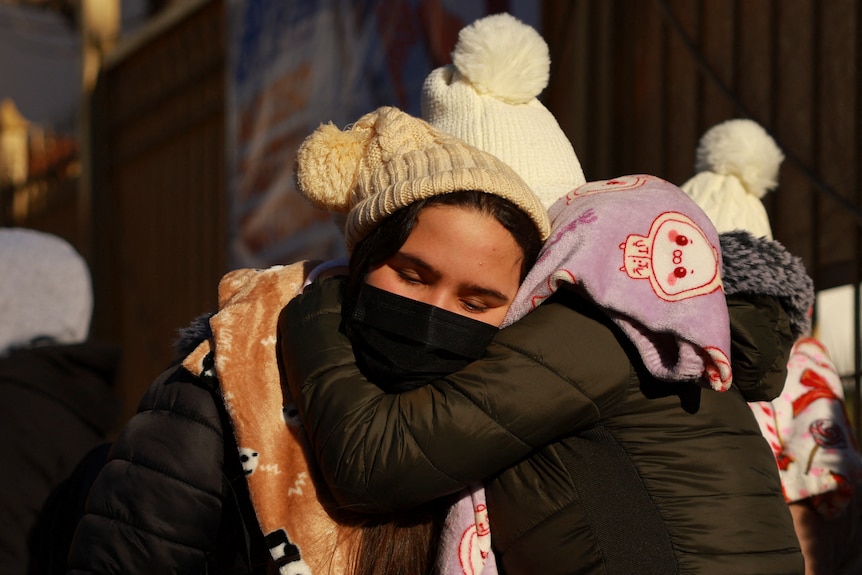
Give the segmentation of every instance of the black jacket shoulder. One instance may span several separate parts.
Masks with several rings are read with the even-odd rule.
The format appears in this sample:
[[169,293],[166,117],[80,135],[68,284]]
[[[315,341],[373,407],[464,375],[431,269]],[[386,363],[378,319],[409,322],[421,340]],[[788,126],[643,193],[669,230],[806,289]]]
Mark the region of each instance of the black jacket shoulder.
[[163,373],[150,387],[142,399],[138,411],[125,426],[111,448],[107,462],[93,484],[85,514],[76,531],[69,559],[69,573],[115,573],[192,572],[200,571],[208,556],[216,547],[225,491],[222,471],[224,467],[224,431],[219,406],[211,389],[182,367],[174,366]]

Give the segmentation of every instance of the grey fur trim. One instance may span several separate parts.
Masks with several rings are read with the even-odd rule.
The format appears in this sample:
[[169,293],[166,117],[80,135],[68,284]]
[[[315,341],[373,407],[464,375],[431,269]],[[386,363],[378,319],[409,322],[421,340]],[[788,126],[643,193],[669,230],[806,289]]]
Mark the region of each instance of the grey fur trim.
[[762,238],[758,238],[747,232],[738,230],[720,234],[720,240],[722,252],[722,277],[726,295],[745,294],[768,295],[777,298],[788,315],[795,338],[808,333],[810,329],[809,311],[814,303],[814,290],[813,281],[808,274],[801,258],[793,255],[779,242]]
[[178,359],[182,359],[192,352],[203,341],[211,337],[212,331],[209,322],[210,318],[214,315],[214,312],[209,312],[201,315],[194,319],[190,325],[177,331],[178,336],[173,343],[173,349]]

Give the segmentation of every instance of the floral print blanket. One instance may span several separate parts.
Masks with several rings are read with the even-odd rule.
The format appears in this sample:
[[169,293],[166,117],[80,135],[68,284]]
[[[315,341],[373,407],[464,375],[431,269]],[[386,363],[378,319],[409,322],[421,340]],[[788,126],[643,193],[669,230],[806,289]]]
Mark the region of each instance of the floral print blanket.
[[816,338],[802,337],[794,344],[788,363],[788,374],[784,390],[776,400],[750,404],[763,434],[769,442],[777,462],[785,498],[789,502],[810,498],[819,512],[826,517],[834,517],[842,512],[852,497],[856,485],[862,482],[862,462],[856,437],[845,407],[843,388],[836,369],[825,348]]

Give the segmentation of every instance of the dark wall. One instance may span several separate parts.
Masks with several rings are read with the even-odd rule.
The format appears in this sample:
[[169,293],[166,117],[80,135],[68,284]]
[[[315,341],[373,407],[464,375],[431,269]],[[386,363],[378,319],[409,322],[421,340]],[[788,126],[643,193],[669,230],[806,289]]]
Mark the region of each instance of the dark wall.
[[155,32],[144,37],[134,48],[119,54],[103,69],[93,101],[93,181],[92,254],[96,290],[95,335],[122,344],[124,353],[121,375],[126,415],[132,414],[144,390],[172,358],[171,345],[177,331],[201,313],[217,309],[217,283],[226,270],[227,210],[225,155],[225,22],[223,1],[198,2],[195,9],[154,26]]
[[776,239],[805,260],[819,290],[860,280],[862,229],[862,98],[860,66],[862,59],[862,4],[855,0],[758,0],[545,0],[543,26],[552,56],[551,82],[544,99],[572,140],[588,179],[601,179],[629,173],[647,172],[681,184],[693,175],[697,141],[708,128],[727,119],[746,116],[760,123],[771,133],[785,153],[778,190],[764,198]]

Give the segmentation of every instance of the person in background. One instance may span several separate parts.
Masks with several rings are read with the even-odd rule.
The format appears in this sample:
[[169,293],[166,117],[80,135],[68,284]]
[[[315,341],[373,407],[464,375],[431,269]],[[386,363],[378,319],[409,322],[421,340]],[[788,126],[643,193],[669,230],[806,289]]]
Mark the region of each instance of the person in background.
[[537,31],[508,13],[500,13],[481,18],[460,31],[452,56],[453,64],[434,69],[424,80],[420,100],[421,115],[429,124],[499,158],[514,169],[531,187],[546,207],[550,207],[557,199],[587,182],[572,145],[555,118],[538,98],[549,83],[551,61],[547,43]]
[[[11,575],[41,572],[44,548],[30,548],[39,516],[52,491],[66,479],[86,453],[107,441],[119,420],[120,403],[114,387],[120,356],[119,348],[88,340],[93,303],[90,272],[85,261],[68,242],[54,235],[26,228],[1,228],[0,234],[0,411],[6,433],[0,445],[0,458],[4,462],[0,471],[0,572]],[[51,544],[64,549],[69,545],[56,534]]]
[[[862,456],[846,409],[841,381],[824,345],[808,331],[801,334],[793,346],[788,363],[788,374],[782,394],[772,401],[750,404],[763,434],[772,448],[778,467],[784,495],[790,508],[805,559],[805,575],[848,574],[862,572],[862,510],[858,488],[862,482]],[[696,175],[681,186],[706,212],[721,232],[746,231],[757,237],[773,240],[769,219],[761,198],[777,186],[779,169],[784,156],[774,139],[756,122],[746,119],[732,119],[713,126],[702,137],[696,152]],[[800,297],[787,286],[777,283],[770,288],[779,297],[790,299]],[[742,253],[740,257],[753,258],[755,253]]]
[[[118,573],[191,572],[222,573],[357,574],[424,573],[432,571],[447,509],[443,501],[420,513],[396,514],[374,519],[334,506],[323,484],[315,484],[316,465],[307,461],[305,436],[288,393],[281,386],[275,352],[277,314],[312,279],[339,269],[339,262],[300,262],[261,270],[235,270],[224,277],[219,286],[219,311],[204,317],[184,333],[182,361],[164,373],[145,394],[139,410],[114,442],[106,465],[95,481],[70,554],[70,573]],[[549,228],[546,210],[522,179],[499,160],[394,108],[385,107],[360,117],[347,131],[325,124],[308,137],[300,148],[297,178],[303,189],[316,188],[320,206],[346,216],[345,237],[355,281],[354,309],[367,311],[367,320],[353,326],[372,347],[377,338],[377,320],[397,318],[399,327],[423,338],[422,345],[442,348],[431,363],[403,366],[411,373],[456,369],[479,355],[503,318],[524,276],[533,263]],[[370,353],[368,362],[393,360]],[[470,244],[471,250],[453,249],[453,245]]]

